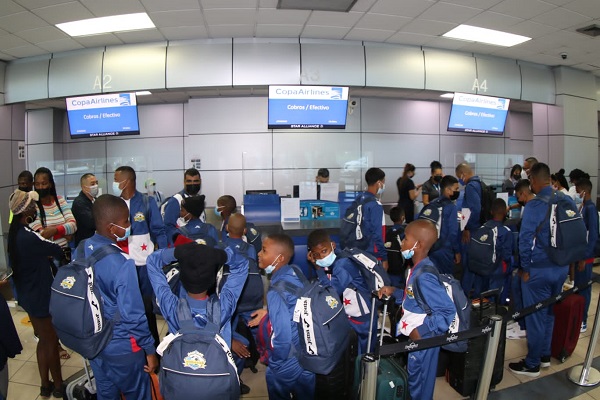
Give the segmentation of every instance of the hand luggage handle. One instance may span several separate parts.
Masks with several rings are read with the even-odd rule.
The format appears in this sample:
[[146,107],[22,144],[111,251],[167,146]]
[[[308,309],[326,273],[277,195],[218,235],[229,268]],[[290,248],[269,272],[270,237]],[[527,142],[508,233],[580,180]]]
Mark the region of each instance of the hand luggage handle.
[[498,308],[500,300],[500,295],[501,295],[499,287],[495,289],[491,289],[487,291],[483,292],[480,293],[480,296],[479,301],[480,299],[479,308],[479,313],[480,321],[483,317],[483,299],[489,297],[494,297],[495,299],[495,313],[498,314]]
[[380,300],[378,291],[372,291],[371,294],[372,301],[371,304],[371,313],[369,329],[369,333],[367,345],[367,353],[371,353],[372,328],[375,320],[376,304],[378,299],[384,304],[383,315],[383,319],[381,327],[380,338],[380,346],[382,345],[384,329],[385,321],[385,316],[387,313],[387,309],[389,302],[394,298],[391,296],[383,296]]

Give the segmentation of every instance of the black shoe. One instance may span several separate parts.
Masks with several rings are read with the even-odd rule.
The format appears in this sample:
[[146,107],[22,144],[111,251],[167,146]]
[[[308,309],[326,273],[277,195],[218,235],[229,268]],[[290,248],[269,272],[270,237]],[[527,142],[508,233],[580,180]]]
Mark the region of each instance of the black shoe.
[[240,382],[240,393],[243,395],[248,394],[250,391],[250,387],[246,385],[241,381]]
[[51,396],[54,389],[54,385],[52,382],[48,382],[50,383],[46,386],[41,386],[40,389],[40,397],[43,399],[49,399]]
[[509,368],[513,373],[532,377],[536,377],[540,375],[540,367],[539,365],[535,367],[529,368],[526,365],[525,360],[521,360],[520,362],[515,363],[511,363],[509,364]]
[[551,365],[551,356],[542,356],[541,359],[540,367],[543,368],[549,368]]

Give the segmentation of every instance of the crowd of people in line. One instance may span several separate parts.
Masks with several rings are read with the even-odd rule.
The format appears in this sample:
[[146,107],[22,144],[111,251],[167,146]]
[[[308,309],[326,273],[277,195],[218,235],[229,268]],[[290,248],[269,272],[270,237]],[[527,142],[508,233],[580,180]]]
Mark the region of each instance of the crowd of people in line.
[[[62,398],[65,390],[59,361],[65,354],[53,325],[49,307],[53,279],[56,271],[75,257],[71,249],[83,248],[85,258],[102,246],[117,246],[122,252],[109,255],[95,264],[95,279],[102,292],[106,319],[118,319],[109,343],[90,363],[95,376],[99,399],[151,399],[148,373],[158,370],[160,359],[156,352],[161,342],[156,323],[157,306],[167,324],[169,333],[176,334],[182,327],[181,303],[188,305],[197,328],[206,325],[214,299],[218,298],[218,330],[227,347],[231,349],[239,376],[251,355],[249,339],[257,341],[258,332],[269,321],[272,330],[267,351],[266,383],[270,399],[315,399],[315,374],[298,361],[299,334],[296,326],[298,293],[264,290],[261,274],[270,276],[270,290],[283,284],[302,287],[304,279],[291,264],[294,254],[294,242],[285,234],[264,235],[238,212],[236,199],[229,195],[220,196],[214,211],[222,222],[219,229],[206,222],[204,195],[200,194],[202,182],[200,172],[192,167],[184,172],[183,189],[159,204],[154,180],[144,182],[148,195],[136,190],[136,171],[127,165],[115,169],[111,194],[99,195],[98,180],[92,173],[80,177],[81,191],[70,206],[58,195],[52,172],[42,166],[33,175],[26,170],[18,176],[18,187],[9,198],[11,217],[8,239],[8,251],[15,297],[28,314],[39,342],[36,351],[41,381],[40,397]],[[383,206],[379,199],[385,189],[385,171],[372,167],[365,172],[366,189],[357,200],[362,206],[360,253],[381,264],[385,274],[379,295],[394,295],[404,311],[398,321],[396,333],[414,340],[446,334],[457,310],[438,279],[424,267],[433,266],[440,272],[458,277],[468,298],[477,299],[486,289],[511,289],[508,295],[517,307],[527,306],[559,293],[567,279],[576,284],[590,280],[598,228],[598,214],[591,198],[592,186],[588,174],[575,168],[569,175],[570,187],[562,170],[552,175],[547,165],[529,156],[522,166],[514,164],[501,189],[517,199],[510,205],[498,197],[485,209],[486,186],[468,163],[459,164],[452,175],[444,175],[440,162],[431,162],[431,176],[423,184],[415,185],[415,166],[407,163],[397,183],[399,202],[389,213],[393,225],[386,230]],[[318,282],[334,289],[357,336],[360,355],[376,345],[376,324],[369,324],[370,284],[343,247],[338,246],[327,231],[318,229],[308,235],[308,259],[317,271]],[[575,266],[555,265],[546,254],[551,228],[547,222],[547,203],[538,200],[560,191],[578,206],[588,230],[588,250]],[[526,331],[528,354],[523,361],[508,365],[514,373],[537,377],[541,368],[550,366],[550,340],[555,316],[546,309],[528,316],[510,329],[521,334]],[[432,399],[439,348],[413,352],[408,359],[408,385],[413,399]],[[471,240],[484,223],[497,234],[493,272],[484,277],[468,268]],[[8,380],[6,358],[19,352],[18,338],[0,357],[0,399],[6,395]],[[163,268],[177,262],[182,287],[176,292],[169,284]],[[581,331],[587,330],[587,315],[591,294],[590,288],[581,292],[586,301]],[[329,170],[320,169],[316,178],[318,183],[329,181]],[[417,282],[429,310],[413,295]],[[423,209],[415,213],[415,201],[422,194]],[[251,337],[240,334],[238,326],[248,327]],[[251,390],[241,381],[238,396]],[[518,216],[519,224],[506,224],[509,216]],[[512,233],[518,228],[518,242]],[[17,335],[7,331],[6,337]]]

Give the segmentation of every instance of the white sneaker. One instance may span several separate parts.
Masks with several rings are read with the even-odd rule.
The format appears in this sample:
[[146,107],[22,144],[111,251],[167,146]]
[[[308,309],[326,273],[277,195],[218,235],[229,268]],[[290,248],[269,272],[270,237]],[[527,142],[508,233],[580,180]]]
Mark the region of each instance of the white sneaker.
[[526,336],[526,332],[525,330],[521,330],[517,323],[517,326],[512,328],[511,330],[507,330],[506,337],[508,339],[513,339],[513,340],[525,338]]
[[515,326],[518,326],[518,323],[514,321],[513,321],[507,324],[507,331],[511,330],[515,328]]

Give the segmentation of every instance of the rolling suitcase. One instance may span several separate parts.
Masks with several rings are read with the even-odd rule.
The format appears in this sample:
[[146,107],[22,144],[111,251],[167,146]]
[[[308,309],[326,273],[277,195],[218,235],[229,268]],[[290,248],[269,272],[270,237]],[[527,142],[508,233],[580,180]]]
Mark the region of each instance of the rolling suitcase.
[[[469,340],[467,352],[461,353],[450,353],[450,360],[446,376],[449,383],[457,392],[466,397],[470,396],[476,392],[480,374],[483,367],[486,345],[486,336],[478,336]],[[490,385],[490,390],[503,380],[506,338],[506,329],[507,321],[504,317],[507,313],[506,307],[499,306],[500,296],[499,290],[495,289],[481,294],[479,310],[475,310],[472,314],[472,327],[480,326],[488,322],[490,316],[495,314],[503,317],[501,333]],[[495,306],[487,305],[483,306],[483,297],[495,297]]]
[[584,297],[578,294],[573,294],[568,296],[561,301],[555,304],[553,310],[555,318],[551,344],[551,355],[562,363],[572,354],[577,344],[579,338],[583,315],[585,301]]
[[350,338],[348,348],[334,369],[327,375],[316,374],[315,399],[326,400],[349,399],[351,395],[352,384],[354,379],[355,367],[354,361],[357,357],[358,353],[358,340],[355,330],[350,330]]
[[95,381],[91,369],[88,365],[87,360],[83,358],[84,365],[84,369],[76,373],[64,381],[65,390],[63,400],[97,400]]
[[[376,393],[370,394],[369,398],[374,399],[397,400],[406,400],[409,398],[408,389],[408,376],[403,359],[393,356],[391,357],[379,358],[377,372]],[[365,369],[362,356],[356,357],[356,367],[354,387],[355,398],[360,400],[361,394],[361,383]],[[382,300],[384,304],[383,311],[383,319],[385,320],[388,304],[394,298],[390,298]],[[379,339],[379,346],[383,345],[384,329],[384,321],[382,321]],[[371,308],[371,315],[376,316],[376,298],[373,297]],[[377,323],[377,319],[372,317],[371,324]],[[370,353],[370,339],[367,353]]]

